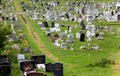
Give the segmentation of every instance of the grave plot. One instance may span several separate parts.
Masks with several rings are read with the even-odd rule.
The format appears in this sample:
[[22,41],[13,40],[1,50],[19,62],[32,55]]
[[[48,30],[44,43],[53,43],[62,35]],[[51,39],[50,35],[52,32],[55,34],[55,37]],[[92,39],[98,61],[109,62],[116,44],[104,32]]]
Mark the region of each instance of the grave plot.
[[54,75],[51,76],[63,76],[63,63],[58,62],[52,63],[46,63],[46,61],[45,57],[46,59],[45,55],[35,55],[31,56],[31,60],[28,60],[26,59],[24,54],[18,54],[17,57],[18,62],[18,66],[21,71],[21,74],[25,76],[35,76],[33,75],[38,76],[46,76],[46,73],[49,72]]

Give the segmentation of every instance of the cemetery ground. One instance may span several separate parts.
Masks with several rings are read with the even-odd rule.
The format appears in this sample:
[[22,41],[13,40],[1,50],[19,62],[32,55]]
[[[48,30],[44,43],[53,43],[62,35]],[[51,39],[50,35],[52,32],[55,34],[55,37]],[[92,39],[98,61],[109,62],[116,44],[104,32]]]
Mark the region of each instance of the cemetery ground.
[[[119,28],[120,26],[119,22],[114,22],[109,23],[104,21],[105,22],[94,22],[93,24],[101,26],[105,26],[108,25],[114,28],[115,29],[115,33],[114,35],[110,33],[105,31],[104,40],[99,40],[93,39],[93,41],[92,42],[87,42],[85,39],[85,42],[81,42],[77,39],[74,39],[74,43],[68,45],[71,46],[75,49],[73,50],[62,49],[54,46],[53,44],[46,35],[44,31],[40,29],[37,23],[41,21],[33,21],[23,14],[23,16],[26,20],[27,22],[26,24],[20,16],[18,16],[23,30],[25,35],[26,35],[27,41],[25,42],[31,46],[32,54],[45,54],[47,58],[46,62],[54,62],[58,61],[63,63],[64,65],[64,76],[119,76],[120,68],[119,70],[120,64],[119,60],[120,56],[120,49],[118,48],[120,44],[119,42],[120,40],[119,38],[115,38],[120,34],[117,34],[117,28]],[[10,76],[22,76],[18,67],[18,63],[16,58],[16,54],[19,53],[15,50],[11,50],[9,57],[10,61],[12,65],[12,75]],[[65,25],[71,25],[73,29],[72,29],[74,36],[75,34],[75,32],[80,30],[80,25],[79,23],[68,21],[70,22],[62,22],[56,21],[56,23],[61,23],[61,22]],[[90,50],[80,49],[80,46],[87,46],[88,43],[91,44],[97,44],[100,46],[100,50]],[[22,12],[19,3],[20,5],[20,1],[18,0],[14,0],[14,6],[16,7],[15,10],[21,12]],[[31,52],[30,54],[26,53],[25,56],[28,58],[26,59],[30,59]],[[67,26],[63,27],[61,27],[62,30],[67,29]],[[74,25],[78,25],[78,28],[75,28]],[[104,65],[104,61],[108,61],[108,63],[105,63]],[[52,75],[48,73],[47,76],[51,76]],[[48,21],[49,25],[52,22]],[[113,61],[113,65],[112,63],[111,61]],[[25,43],[24,41],[23,44]],[[110,59],[110,64],[109,62]]]

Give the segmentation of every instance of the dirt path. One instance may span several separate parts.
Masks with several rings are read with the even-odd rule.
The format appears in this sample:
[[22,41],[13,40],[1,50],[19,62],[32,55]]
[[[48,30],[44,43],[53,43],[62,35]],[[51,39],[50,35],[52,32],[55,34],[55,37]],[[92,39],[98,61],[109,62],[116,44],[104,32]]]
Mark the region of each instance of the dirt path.
[[[21,18],[25,24],[27,29],[29,32],[29,33],[33,39],[39,47],[39,50],[40,48],[42,52],[49,58],[54,61],[59,61],[57,57],[56,57],[46,49],[46,48],[42,43],[40,39],[36,33],[36,32],[33,31],[32,27],[31,27],[29,22],[25,19],[24,15],[20,15]],[[17,7],[16,11],[19,12],[21,12],[19,5],[17,0],[14,0],[15,6]]]
[[116,64],[112,66],[113,73],[112,76],[120,76],[120,52],[117,52],[114,59]]

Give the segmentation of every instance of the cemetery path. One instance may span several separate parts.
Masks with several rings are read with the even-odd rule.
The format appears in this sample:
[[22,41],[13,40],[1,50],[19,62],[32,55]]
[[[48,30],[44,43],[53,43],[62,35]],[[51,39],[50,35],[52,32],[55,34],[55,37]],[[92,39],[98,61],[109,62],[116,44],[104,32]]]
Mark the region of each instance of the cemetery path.
[[117,52],[115,55],[115,59],[114,59],[116,64],[112,66],[113,73],[112,76],[120,76],[120,52]]
[[[34,32],[31,26],[29,21],[26,20],[24,14],[23,14],[19,15],[19,16],[25,24],[28,31],[30,35],[36,43],[38,45],[39,49],[41,49],[42,52],[49,58],[54,61],[59,61],[57,57],[55,56],[50,52],[48,50],[45,46],[41,41],[39,37],[36,33],[37,32]],[[19,6],[18,2],[19,4],[18,0],[14,0],[14,3],[17,8],[16,11],[18,12],[22,12],[20,8],[20,4]]]

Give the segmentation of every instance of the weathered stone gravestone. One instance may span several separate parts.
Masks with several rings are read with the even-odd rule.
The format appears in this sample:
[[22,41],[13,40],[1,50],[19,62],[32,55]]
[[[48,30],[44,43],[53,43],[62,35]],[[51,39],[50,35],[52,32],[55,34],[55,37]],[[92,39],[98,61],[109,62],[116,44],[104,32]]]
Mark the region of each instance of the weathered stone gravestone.
[[76,38],[80,39],[80,33],[78,31],[76,34]]
[[38,22],[38,27],[39,25],[40,29],[45,30],[46,29],[44,25],[43,26],[42,22]]
[[68,43],[71,43],[69,44],[73,43],[73,34],[69,34],[68,37]]
[[88,29],[86,33],[87,39],[87,41],[92,41],[91,35],[92,36],[90,31]]
[[55,40],[55,41],[54,45],[59,47],[60,45],[58,41],[59,40]]
[[115,34],[114,28],[111,27],[110,29],[110,33],[113,34]]
[[67,49],[67,43],[61,43],[60,47],[64,49]]
[[25,35],[22,33],[20,33],[19,37],[20,39],[24,39],[25,41]]

